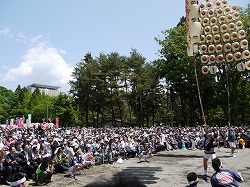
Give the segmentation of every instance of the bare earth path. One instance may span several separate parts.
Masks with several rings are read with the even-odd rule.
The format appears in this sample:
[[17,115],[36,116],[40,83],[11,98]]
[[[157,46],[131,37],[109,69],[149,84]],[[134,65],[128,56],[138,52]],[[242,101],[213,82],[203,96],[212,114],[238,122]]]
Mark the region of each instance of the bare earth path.
[[[121,172],[127,173],[131,175],[134,175],[141,179],[148,187],[160,187],[164,186],[175,187],[184,187],[187,183],[186,177],[187,173],[191,172],[195,172],[199,175],[203,171],[202,164],[202,160],[203,150],[175,150],[173,151],[166,151],[160,152],[150,159],[149,163],[144,162],[140,163],[136,163],[137,158],[132,158],[126,161],[122,164],[109,164],[97,166],[93,168],[83,170],[82,175],[76,176],[77,180],[75,181],[69,179],[67,175],[60,174],[53,177],[53,182],[47,185],[53,187],[64,187],[69,186],[80,187],[90,182],[103,179],[110,179],[114,175]],[[242,187],[250,187],[250,149],[241,149],[238,154],[236,152],[237,157],[235,158],[229,157],[230,150],[223,147],[221,153],[216,149],[216,155],[222,160],[224,168],[227,168],[235,170],[242,174],[245,181],[239,185]],[[205,177],[199,176],[199,187],[210,187],[210,177]],[[211,176],[214,171],[213,170],[211,164],[211,160],[209,160],[208,176]],[[35,185],[31,182],[29,182],[29,186]]]

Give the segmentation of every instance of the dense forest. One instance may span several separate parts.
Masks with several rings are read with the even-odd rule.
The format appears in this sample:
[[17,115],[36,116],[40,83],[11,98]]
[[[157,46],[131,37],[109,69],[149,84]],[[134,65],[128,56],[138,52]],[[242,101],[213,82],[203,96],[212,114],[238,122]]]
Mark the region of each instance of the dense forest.
[[[15,92],[0,86],[0,123],[5,124],[6,119],[9,119],[24,116],[27,118],[28,114],[32,114],[32,122],[42,122],[42,119],[48,117],[54,119],[59,116],[61,126],[87,126],[99,127],[106,122],[110,121],[114,127],[118,121],[122,124],[128,124],[140,126],[140,127],[156,125],[180,126],[193,126],[205,123],[212,125],[226,125],[230,122],[231,125],[250,125],[250,71],[246,70],[242,72],[237,71],[234,63],[221,66],[216,74],[209,74],[205,75],[201,73],[201,64],[199,58],[191,58],[187,56],[186,47],[186,35],[185,18],[182,17],[176,27],[164,31],[154,40],[160,45],[159,55],[159,59],[149,63],[136,49],[132,49],[129,56],[123,56],[116,52],[112,52],[108,54],[100,53],[98,57],[94,57],[88,52],[81,61],[77,63],[72,74],[73,80],[68,83],[71,87],[69,93],[59,95],[54,97],[50,97],[42,93],[37,88],[34,93],[29,93],[26,88],[18,85]],[[244,28],[247,32],[247,39],[250,43],[250,5],[246,10],[242,11],[242,20],[244,24]],[[203,118],[197,88],[197,79],[199,83],[201,100],[204,110],[205,121]],[[197,69],[197,77],[195,75],[195,69]]]

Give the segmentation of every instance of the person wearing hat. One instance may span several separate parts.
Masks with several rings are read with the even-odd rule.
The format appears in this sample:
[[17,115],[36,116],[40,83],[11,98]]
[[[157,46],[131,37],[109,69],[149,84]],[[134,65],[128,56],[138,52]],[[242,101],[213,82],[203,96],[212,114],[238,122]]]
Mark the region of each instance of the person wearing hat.
[[57,147],[54,153],[54,158],[53,158],[55,163],[54,168],[55,166],[55,173],[63,173],[68,170],[68,167],[67,167],[63,164],[66,163],[66,155],[63,151],[62,147],[58,147],[58,149]]
[[12,187],[25,187],[27,186],[26,177],[25,173],[19,172],[15,173],[12,177],[11,182],[10,180],[9,185]]
[[53,171],[51,167],[51,158],[49,154],[45,155],[44,155],[41,161],[41,163],[38,167],[36,171],[36,176],[37,184],[38,186],[42,186],[45,182],[46,183],[52,182],[51,177],[52,179]]
[[71,172],[70,177],[71,179],[75,179],[76,181],[75,174],[80,173],[80,169],[81,171],[84,167],[85,165],[84,161],[85,162],[83,158],[82,152],[80,148],[77,148],[75,151],[75,153],[73,157],[71,159],[69,163],[69,172]]
[[242,182],[244,181],[242,177],[238,172],[228,169],[226,169],[222,168],[222,163],[220,159],[218,158],[216,158],[212,160],[212,166],[215,171],[215,172],[211,177],[211,183],[212,187],[229,187],[227,186],[234,187],[239,187],[238,183],[236,182]]

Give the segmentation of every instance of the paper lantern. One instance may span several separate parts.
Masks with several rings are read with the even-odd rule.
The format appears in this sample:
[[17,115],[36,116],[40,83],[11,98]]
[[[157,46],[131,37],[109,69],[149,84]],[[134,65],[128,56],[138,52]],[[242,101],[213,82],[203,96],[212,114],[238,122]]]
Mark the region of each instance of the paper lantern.
[[210,11],[209,9],[207,13],[208,17],[213,17],[215,13],[213,9],[210,9]]
[[228,24],[228,27],[229,31],[234,31],[235,29],[235,24],[232,22]]
[[232,14],[228,14],[226,17],[226,22],[229,23],[233,21],[233,17]]
[[250,70],[250,60],[246,62],[245,63],[245,68],[248,70]]
[[199,22],[194,22],[190,24],[189,30],[191,38],[190,41],[192,43],[196,43],[200,42],[201,27],[201,23]]
[[213,39],[215,43],[219,43],[221,40],[221,38],[219,34],[215,34],[217,35],[214,35],[214,39]]
[[234,54],[234,59],[237,61],[241,60],[242,56],[241,52],[237,52],[235,53]]
[[226,52],[230,52],[232,48],[231,44],[230,43],[226,43],[224,46],[224,51]]
[[234,52],[239,50],[240,49],[240,45],[239,42],[236,42],[232,43],[232,49]]
[[209,18],[203,18],[202,21],[203,26],[209,25]]
[[209,67],[207,66],[202,66],[202,73],[204,74],[208,74],[209,72]]
[[218,16],[222,16],[224,13],[222,8],[220,8],[216,10],[217,17]]
[[222,33],[223,33],[227,32],[228,26],[226,24],[222,24],[224,25],[221,25],[220,29]]
[[205,43],[206,40],[205,35],[200,35],[200,43]]
[[219,32],[219,27],[217,25],[213,25],[215,26],[212,26],[212,33],[214,34],[218,34]]
[[212,9],[213,6],[211,5],[213,5],[212,2],[208,2],[204,5],[206,5],[206,9]]
[[246,32],[244,30],[240,30],[238,33],[238,38],[242,39],[246,37]]
[[216,62],[220,64],[221,63],[224,61],[224,56],[221,54],[220,54],[216,56]]
[[196,4],[194,4],[190,6],[189,18],[190,20],[194,19],[198,19],[199,17],[199,6]]
[[229,62],[233,62],[234,58],[233,54],[231,53],[230,53],[226,55],[226,61]]
[[223,49],[222,45],[221,44],[217,44],[219,45],[216,45],[216,50],[215,48],[216,52],[217,53],[221,53]]
[[230,13],[231,12],[231,8],[227,6],[225,7],[224,8],[224,14],[226,15]]
[[242,58],[245,59],[249,59],[250,58],[250,54],[249,50],[244,50],[242,53]]
[[238,33],[236,32],[232,32],[230,35],[232,41],[239,39],[238,38]]
[[222,0],[221,3],[222,3],[222,7],[226,7],[227,5],[227,0]]
[[239,12],[234,12],[233,15],[233,19],[235,20],[239,20],[240,16]]
[[211,74],[216,74],[217,70],[218,70],[217,66],[210,66],[210,69],[209,70]]
[[199,5],[200,10],[201,10],[205,9],[205,3],[200,3],[200,7]]
[[205,26],[204,31],[205,35],[207,35],[211,33],[211,27],[209,26]]
[[216,17],[212,17],[210,20],[210,25],[212,25],[212,26],[217,24],[217,18]]
[[242,49],[247,49],[248,47],[248,41],[245,39],[241,41],[240,44]]
[[204,9],[200,11],[200,16],[203,18],[207,16],[207,11],[208,10]]
[[207,55],[202,55],[201,58],[201,62],[204,64],[208,62],[209,58],[209,56]]
[[222,37],[223,41],[225,42],[229,42],[230,40],[230,34],[228,33],[224,33]]
[[243,28],[243,23],[241,21],[237,21],[235,24],[236,26],[236,30],[239,30]]
[[219,23],[222,24],[226,22],[226,17],[224,16],[220,16],[218,20]]
[[206,41],[207,43],[211,43],[213,40],[213,38],[211,34],[208,34],[206,37]]
[[231,12],[235,12],[237,10],[237,6],[238,5],[234,4],[230,6]]
[[221,7],[221,2],[218,0],[215,2],[215,8],[217,9]]
[[216,62],[216,58],[215,55],[210,55],[209,57],[209,61],[212,65],[213,64]]
[[211,44],[211,45],[208,46],[208,50],[209,54],[213,54],[215,51],[215,46]]
[[240,71],[240,72],[245,70],[245,68],[246,68],[244,63],[242,62],[238,63],[236,66],[238,71]]
[[206,53],[207,51],[207,45],[204,45],[204,44],[200,46],[200,49],[201,53]]

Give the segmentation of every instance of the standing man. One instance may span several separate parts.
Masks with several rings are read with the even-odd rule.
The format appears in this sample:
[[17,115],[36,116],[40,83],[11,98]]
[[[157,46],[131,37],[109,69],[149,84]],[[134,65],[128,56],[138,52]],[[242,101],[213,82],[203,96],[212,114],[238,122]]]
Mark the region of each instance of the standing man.
[[235,157],[237,156],[234,154],[234,152],[236,148],[236,146],[237,146],[235,141],[237,140],[236,134],[233,128],[229,128],[228,137],[228,143],[231,149],[231,153],[230,156]]
[[242,176],[238,173],[232,170],[227,169],[223,169],[222,167],[222,163],[219,158],[214,158],[216,159],[212,160],[212,167],[214,168],[215,172],[212,176],[211,179],[211,183],[212,187],[224,187],[228,186],[233,187],[239,187],[238,183],[236,182],[243,182],[243,180]]
[[210,158],[212,160],[216,158],[215,152],[214,150],[215,144],[217,144],[217,142],[215,140],[216,136],[217,137],[215,132],[211,130],[208,130],[209,125],[205,125],[203,129],[203,133],[205,138],[204,143],[204,149],[203,162],[203,166],[204,170],[202,174],[202,175],[207,176],[208,160]]

